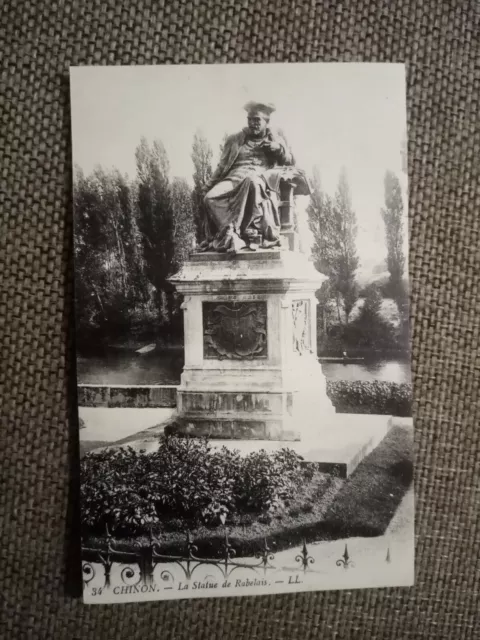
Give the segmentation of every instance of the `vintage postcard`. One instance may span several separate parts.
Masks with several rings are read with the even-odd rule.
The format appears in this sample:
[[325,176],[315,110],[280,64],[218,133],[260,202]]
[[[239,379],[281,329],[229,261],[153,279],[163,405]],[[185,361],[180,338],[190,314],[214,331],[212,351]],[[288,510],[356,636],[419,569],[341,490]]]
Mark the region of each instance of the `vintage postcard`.
[[413,585],[414,575],[413,423],[409,341],[408,240],[405,74],[403,64],[320,64],[314,63],[71,68],[76,329],[81,478],[82,565],[85,603],[98,604],[136,601]]

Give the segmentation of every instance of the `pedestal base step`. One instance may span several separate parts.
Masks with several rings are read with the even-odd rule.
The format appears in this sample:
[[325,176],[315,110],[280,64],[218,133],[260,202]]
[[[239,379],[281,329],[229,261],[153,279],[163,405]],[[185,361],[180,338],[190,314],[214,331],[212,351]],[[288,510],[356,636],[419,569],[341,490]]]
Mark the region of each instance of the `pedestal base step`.
[[291,442],[286,442],[267,440],[212,440],[211,445],[216,448],[224,447],[237,450],[244,455],[263,449],[270,452],[284,448],[292,449],[304,458],[306,462],[315,464],[319,470],[344,478],[348,477],[366,456],[374,450],[382,440],[395,421],[391,416],[359,414],[336,414],[334,425],[322,427],[314,439]]
[[292,441],[301,440],[307,431],[317,432],[317,428],[322,426],[319,420],[330,425],[330,418],[335,421],[335,409],[318,381],[318,389],[272,389],[268,391],[249,390],[245,391],[220,390],[215,392],[179,388],[177,392],[177,404],[176,433],[183,435],[219,439]]
[[254,419],[243,420],[237,417],[218,417],[212,418],[196,417],[177,419],[172,433],[195,437],[205,437],[222,441],[227,440],[237,442],[242,442],[246,440],[259,441],[300,441],[300,432],[285,428],[284,422],[280,419],[258,416]]

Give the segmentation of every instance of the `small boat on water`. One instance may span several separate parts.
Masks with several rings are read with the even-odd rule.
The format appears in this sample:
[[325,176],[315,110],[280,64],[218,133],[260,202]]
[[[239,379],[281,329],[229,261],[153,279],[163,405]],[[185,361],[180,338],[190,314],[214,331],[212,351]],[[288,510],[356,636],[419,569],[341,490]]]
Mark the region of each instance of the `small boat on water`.
[[348,356],[346,352],[343,352],[343,355],[340,357],[328,357],[330,356],[322,357],[318,357],[319,362],[336,362],[344,364],[348,364],[357,362],[361,362],[365,361],[365,357],[356,357]]
[[153,343],[136,350],[136,353],[143,355],[143,354],[148,353],[152,351],[156,348],[156,344],[154,343]]

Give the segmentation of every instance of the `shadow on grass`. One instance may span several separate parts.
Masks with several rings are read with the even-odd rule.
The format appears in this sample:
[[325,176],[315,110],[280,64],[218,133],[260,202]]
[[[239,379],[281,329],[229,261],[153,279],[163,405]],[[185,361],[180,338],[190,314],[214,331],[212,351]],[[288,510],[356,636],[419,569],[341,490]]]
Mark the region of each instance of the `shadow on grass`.
[[[376,449],[366,457],[349,478],[337,485],[334,496],[319,520],[317,508],[311,513],[302,513],[290,520],[289,526],[279,526],[274,519],[268,524],[260,518],[249,526],[229,526],[229,540],[238,556],[250,556],[262,548],[266,539],[271,550],[276,552],[300,545],[303,539],[309,542],[343,539],[350,537],[376,537],[384,534],[401,501],[411,484],[413,476],[412,454],[413,444],[413,432],[396,426],[386,436]],[[205,557],[221,557],[225,534],[222,527],[211,529],[198,526],[189,530],[198,550],[197,555]],[[182,531],[180,522],[177,531],[166,531],[165,527],[153,530],[159,553],[171,555],[187,553],[186,532],[187,526]],[[147,545],[147,536],[139,536],[115,541],[115,550],[141,552]],[[93,535],[87,542],[87,546],[98,547],[105,543],[104,539]]]
[[412,460],[413,436],[411,432],[400,427],[396,427],[390,431],[379,446],[362,462],[340,490],[335,500],[328,510],[323,521],[315,526],[316,535],[321,539],[332,539],[358,536],[370,537],[383,535],[413,479],[413,464]]

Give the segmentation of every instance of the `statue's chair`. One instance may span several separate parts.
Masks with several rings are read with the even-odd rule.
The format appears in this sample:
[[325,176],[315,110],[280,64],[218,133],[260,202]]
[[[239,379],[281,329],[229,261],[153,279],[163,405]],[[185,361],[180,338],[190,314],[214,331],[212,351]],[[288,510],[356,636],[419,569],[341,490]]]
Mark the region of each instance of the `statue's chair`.
[[285,245],[292,251],[298,250],[298,239],[296,231],[295,216],[295,202],[294,193],[297,185],[291,181],[282,179],[280,183],[280,197],[279,208],[281,228],[281,234],[284,239]]

